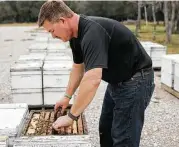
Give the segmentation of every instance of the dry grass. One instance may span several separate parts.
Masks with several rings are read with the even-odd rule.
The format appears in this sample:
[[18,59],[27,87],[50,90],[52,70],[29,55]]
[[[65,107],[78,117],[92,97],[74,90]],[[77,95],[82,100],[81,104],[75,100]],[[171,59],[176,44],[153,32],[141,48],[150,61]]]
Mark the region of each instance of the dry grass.
[[[147,27],[144,22],[143,24],[142,22],[141,29],[139,32],[139,36],[138,39],[142,41],[150,41],[162,44],[166,46],[167,46],[167,53],[170,54],[179,53],[179,34],[172,34],[172,39],[171,43],[167,44],[165,42],[166,35],[165,31],[165,27],[164,27],[163,23],[159,23],[161,24],[157,25],[156,29],[156,33],[155,34],[156,38],[157,39],[153,40],[153,24],[151,23],[149,23]],[[127,27],[133,32],[135,32],[135,27],[134,23],[133,25],[128,25],[126,24]]]

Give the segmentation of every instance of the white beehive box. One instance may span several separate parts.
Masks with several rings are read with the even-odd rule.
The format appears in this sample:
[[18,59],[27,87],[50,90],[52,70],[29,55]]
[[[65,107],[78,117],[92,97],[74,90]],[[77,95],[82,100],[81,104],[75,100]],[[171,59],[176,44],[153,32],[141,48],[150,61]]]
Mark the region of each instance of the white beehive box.
[[13,103],[25,103],[29,105],[42,105],[43,103],[42,88],[40,90],[40,88],[38,89],[12,89],[11,91],[12,95],[12,99]]
[[[63,98],[65,93],[66,88],[45,88],[44,91],[44,105],[52,105],[56,104],[56,102]],[[72,97],[71,101],[70,99],[70,104],[73,104],[74,100],[74,97]]]
[[46,53],[47,51],[47,43],[34,43],[36,44],[32,44],[29,48],[29,52],[32,53]]
[[62,87],[66,87],[68,83],[69,76],[72,66],[72,62],[70,61],[58,61],[60,62],[55,61],[53,62],[45,62],[43,68],[43,79],[44,83],[43,84],[43,88],[53,88],[57,87],[61,88]]
[[35,53],[34,54],[24,55],[20,55],[20,56],[17,62],[23,62],[36,61],[43,61],[45,57],[45,54],[41,54]]
[[14,142],[14,143],[13,147],[92,147],[90,141],[89,135],[69,135],[67,136],[46,136],[38,137],[40,136],[28,137],[23,137],[17,138]]
[[36,37],[35,41],[38,42],[48,42],[48,37],[38,37],[40,36]]
[[0,133],[1,137],[3,135],[11,137],[15,137],[21,130],[22,126],[24,123],[25,119],[24,119],[28,112],[28,108],[27,104],[0,104],[0,118],[2,118],[0,122]]
[[156,68],[160,68],[161,66],[161,61],[162,63],[161,59],[157,58],[152,58],[153,67]]
[[43,49],[47,49],[47,45],[49,44],[46,43],[35,43],[31,45],[30,45],[28,49],[37,49],[42,50]]
[[161,74],[161,82],[166,85],[172,88],[174,87],[174,71],[175,67],[174,69],[175,61],[178,57],[179,59],[179,54],[174,54],[170,55],[166,55],[162,57],[162,61]]
[[42,64],[43,64],[40,60],[39,62],[35,62],[21,63],[17,63],[12,66],[11,67],[10,71],[11,77],[11,85],[12,89],[23,89],[34,88],[32,89],[38,88],[42,88]]
[[72,60],[71,57],[64,54],[64,55],[59,56],[49,55],[48,54],[45,58],[45,61],[66,61],[70,60],[71,61]]
[[67,48],[65,44],[63,43],[49,43],[47,47],[47,50],[63,50]]
[[0,147],[8,147],[8,136],[0,136]]
[[152,46],[151,44],[151,58],[157,58],[161,59],[163,55],[166,55],[166,50],[167,50],[166,46],[165,46],[155,43],[154,42]]
[[175,60],[175,65],[174,78],[174,89],[179,92],[179,59],[177,60]]

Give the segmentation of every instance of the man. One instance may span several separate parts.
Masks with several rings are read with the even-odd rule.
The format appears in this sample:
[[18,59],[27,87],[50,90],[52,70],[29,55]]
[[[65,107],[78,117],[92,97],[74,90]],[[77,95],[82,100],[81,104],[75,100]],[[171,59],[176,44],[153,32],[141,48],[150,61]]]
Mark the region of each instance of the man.
[[62,39],[64,42],[69,41],[72,49],[74,63],[72,69],[64,98],[55,104],[55,111],[61,106],[63,110],[68,106],[70,98],[79,86],[79,92],[68,115],[60,117],[52,126],[57,130],[61,127],[72,125],[73,120],[77,120],[79,115],[82,113],[92,100],[100,83],[101,79],[109,83],[106,90],[99,125],[100,143],[101,147],[139,147],[141,133],[144,121],[144,112],[149,103],[155,86],[154,81],[154,73],[152,69],[152,61],[143,48],[140,43],[130,30],[115,20],[99,17],[91,17],[74,13],[63,1],[46,1],[40,9],[38,24],[42,26],[56,38]]

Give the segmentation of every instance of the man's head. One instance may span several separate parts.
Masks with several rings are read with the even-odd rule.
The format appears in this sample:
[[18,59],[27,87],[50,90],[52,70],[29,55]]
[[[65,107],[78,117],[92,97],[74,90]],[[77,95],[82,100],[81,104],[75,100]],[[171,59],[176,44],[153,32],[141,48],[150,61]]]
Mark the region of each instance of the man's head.
[[39,27],[43,26],[47,31],[51,33],[54,38],[58,38],[63,40],[64,41],[68,41],[72,38],[73,32],[71,26],[70,19],[72,19],[74,15],[74,13],[63,1],[59,0],[55,1],[48,1],[43,4],[40,10],[40,12],[38,18],[38,23]]

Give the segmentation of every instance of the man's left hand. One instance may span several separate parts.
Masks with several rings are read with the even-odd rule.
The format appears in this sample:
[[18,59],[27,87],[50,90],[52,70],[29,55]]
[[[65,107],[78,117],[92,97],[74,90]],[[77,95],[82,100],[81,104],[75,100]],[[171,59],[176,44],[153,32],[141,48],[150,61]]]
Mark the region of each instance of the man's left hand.
[[73,120],[69,117],[66,115],[61,117],[60,117],[53,123],[52,127],[56,130],[58,131],[61,127],[67,127],[72,125],[73,124]]

